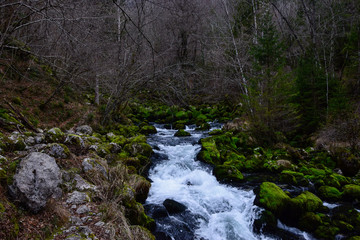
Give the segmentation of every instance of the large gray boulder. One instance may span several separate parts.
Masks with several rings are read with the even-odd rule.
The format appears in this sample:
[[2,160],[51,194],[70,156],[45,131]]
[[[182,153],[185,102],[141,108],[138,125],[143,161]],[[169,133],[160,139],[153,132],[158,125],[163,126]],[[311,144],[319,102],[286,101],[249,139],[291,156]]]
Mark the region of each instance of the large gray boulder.
[[46,204],[48,199],[54,195],[58,195],[61,190],[58,186],[62,180],[60,170],[54,158],[44,153],[32,152],[21,161],[14,178],[13,184],[9,186],[10,193],[14,199],[19,201],[26,205],[30,210],[36,213],[42,209]]

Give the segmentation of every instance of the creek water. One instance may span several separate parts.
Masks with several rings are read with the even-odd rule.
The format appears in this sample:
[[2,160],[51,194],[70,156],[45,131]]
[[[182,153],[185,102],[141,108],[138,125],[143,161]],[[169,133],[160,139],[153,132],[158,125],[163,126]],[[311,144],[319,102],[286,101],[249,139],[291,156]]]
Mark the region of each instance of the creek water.
[[[165,239],[182,240],[225,240],[278,239],[312,239],[300,231],[283,228],[291,234],[286,238],[279,236],[267,236],[260,233],[254,233],[253,228],[254,221],[262,210],[253,204],[255,197],[252,189],[235,187],[219,183],[213,175],[211,166],[196,160],[196,156],[201,147],[198,143],[201,138],[207,137],[208,132],[197,131],[193,128],[187,126],[187,131],[191,133],[191,137],[174,137],[176,130],[165,129],[163,125],[155,125],[159,133],[148,137],[148,142],[153,148],[155,153],[152,159],[152,166],[149,171],[148,177],[152,183],[148,197],[144,206],[148,214],[156,220],[156,226],[155,235],[157,240]],[[163,204],[166,199],[171,199],[186,206],[186,210],[175,214],[169,214]],[[220,124],[212,124],[212,129],[221,128]]]

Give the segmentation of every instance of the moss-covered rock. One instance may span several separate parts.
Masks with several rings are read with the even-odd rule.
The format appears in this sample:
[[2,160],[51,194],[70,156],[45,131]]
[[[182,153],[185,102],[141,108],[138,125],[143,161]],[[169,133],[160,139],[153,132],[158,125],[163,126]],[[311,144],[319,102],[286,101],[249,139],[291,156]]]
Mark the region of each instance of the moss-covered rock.
[[61,158],[65,159],[70,157],[70,151],[67,146],[63,145],[65,144],[55,143],[50,143],[52,144],[48,144],[42,151],[42,152],[46,153],[55,158]]
[[287,170],[285,170],[281,172],[279,179],[280,181],[288,184],[305,186],[306,184],[307,186],[308,182],[305,178],[303,173]]
[[140,133],[145,135],[156,134],[157,132],[156,128],[155,127],[150,125],[145,125],[147,126],[142,126],[140,130]]
[[219,129],[216,129],[211,131],[210,130],[209,135],[213,136],[218,135],[222,135],[224,133],[223,130]]
[[135,196],[135,198],[137,202],[144,203],[148,195],[151,185],[149,181],[148,181],[143,177],[139,175],[133,174],[129,176],[129,183],[130,187],[134,190]]
[[177,137],[183,137],[190,136],[192,135],[188,132],[182,129],[180,129],[173,135]]
[[351,184],[347,184],[349,185],[345,185],[343,189],[343,195],[345,199],[349,200],[353,200],[353,201],[357,199],[360,200],[360,187],[359,185]]
[[110,136],[107,136],[107,137],[111,143],[115,143],[121,146],[122,147],[124,147],[127,142],[127,140],[124,136],[118,135],[114,135]]
[[81,136],[80,135],[72,134],[68,134],[65,139],[64,142],[65,144],[70,145],[81,148],[84,148],[85,147],[85,143]]
[[320,226],[315,230],[315,236],[320,239],[335,239],[335,237],[339,232],[340,231],[339,228],[331,226],[322,226],[324,225]]
[[325,200],[336,201],[341,199],[342,195],[342,194],[337,188],[329,186],[322,186],[318,189],[318,193],[321,198]]
[[360,236],[353,236],[349,238],[347,239],[349,240],[360,240]]
[[228,151],[226,155],[224,157],[225,161],[223,164],[223,165],[232,166],[238,169],[239,171],[246,170],[245,165],[245,163],[247,160],[245,156],[241,154],[233,153],[235,152],[230,152]]
[[174,123],[173,122],[172,128],[177,130],[184,129],[185,129],[185,122],[183,121],[178,121]]
[[155,223],[154,219],[151,218],[145,214],[143,206],[139,203],[135,203],[133,206],[125,209],[125,215],[129,220],[129,222],[133,225],[139,225],[145,227],[150,230],[155,228]]
[[23,136],[16,132],[13,132],[8,138],[5,138],[3,139],[8,141],[6,143],[7,151],[21,151],[25,150],[26,146],[25,140]]
[[255,201],[260,207],[264,207],[265,209],[270,211],[275,214],[275,216],[279,217],[280,216],[287,210],[288,205],[291,200],[291,198],[279,187],[275,184],[271,182],[263,182],[260,186],[259,192],[257,196],[257,200]]
[[245,178],[244,177],[240,171],[235,167],[230,165],[218,165],[214,168],[213,172],[218,181],[225,181],[236,182],[241,181]]
[[111,153],[112,145],[108,143],[102,143],[98,144],[90,145],[89,150],[95,151],[97,155],[99,155],[101,157],[105,157],[106,155]]
[[149,158],[152,155],[153,151],[150,145],[146,143],[133,141],[134,142],[128,143],[130,144],[125,145],[124,149],[132,155],[130,156],[136,156],[141,155]]
[[66,136],[65,135],[59,128],[53,128],[49,130],[45,133],[45,140],[50,143],[60,143],[64,142]]
[[176,119],[181,120],[189,119],[188,118],[188,113],[184,111],[180,111],[175,114]]
[[254,220],[254,229],[255,231],[260,233],[264,231],[267,232],[271,232],[275,230],[277,230],[277,219],[270,211],[266,210],[262,212],[261,213],[260,218]]
[[319,215],[312,212],[306,212],[306,213],[302,215],[302,216],[299,220],[299,227],[300,229],[305,231],[312,232],[316,230],[321,224],[322,226],[322,220],[320,216]]
[[[338,221],[342,221],[353,226],[353,230],[357,232],[359,232],[360,230],[360,213],[354,208],[350,205],[342,205],[344,206],[340,206],[333,209],[333,214],[332,218],[333,222],[338,223],[340,222]],[[343,224],[342,224],[343,226],[345,225]]]
[[210,129],[211,127],[209,123],[205,122],[203,123],[202,123],[198,125],[197,126],[196,130],[201,131],[205,131]]
[[114,133],[117,135],[121,135],[127,137],[132,137],[137,135],[139,131],[140,130],[138,126],[132,125],[126,125],[116,124],[118,125],[114,126]]
[[214,139],[210,138],[204,138],[206,139],[201,139],[202,148],[198,155],[197,154],[197,159],[204,162],[216,165],[221,164],[220,159],[220,153],[216,146]]
[[282,189],[275,184],[270,182],[263,182],[260,186],[259,192],[256,198],[255,203],[260,206],[270,211],[277,217],[285,223],[292,225],[296,225],[301,217],[308,212],[315,212],[320,210],[323,206],[321,199],[309,192],[307,190],[296,197],[291,199]]
[[130,229],[132,234],[134,238],[134,239],[139,240],[155,240],[155,238],[148,229],[145,228],[141,226],[137,225],[132,225],[134,226],[130,226]]
[[310,212],[314,212],[320,209],[323,205],[323,203],[321,199],[312,193],[308,191],[305,191],[296,197],[290,200],[294,204],[293,206],[295,209],[301,213]]
[[345,233],[350,233],[354,230],[354,226],[353,226],[350,224],[344,221],[339,220],[335,220],[334,222],[333,220],[333,224],[334,226],[339,228],[340,232]]

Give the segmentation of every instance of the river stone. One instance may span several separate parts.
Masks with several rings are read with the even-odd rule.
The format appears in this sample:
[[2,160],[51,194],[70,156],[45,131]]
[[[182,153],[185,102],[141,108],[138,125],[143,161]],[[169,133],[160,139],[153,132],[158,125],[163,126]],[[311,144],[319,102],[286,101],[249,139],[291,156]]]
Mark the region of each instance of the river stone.
[[22,159],[15,175],[13,184],[9,188],[10,194],[17,200],[23,203],[33,212],[37,212],[45,206],[48,199],[54,194],[59,192],[58,186],[62,180],[60,170],[54,158],[46,154],[37,152],[33,152],[23,159]]
[[93,129],[88,125],[81,125],[83,126],[78,126],[76,129],[76,134],[92,135],[91,134],[93,133]]
[[174,214],[183,212],[188,209],[187,208],[184,204],[183,206],[183,204],[171,199],[166,199],[163,203],[163,204],[168,212],[170,214]]

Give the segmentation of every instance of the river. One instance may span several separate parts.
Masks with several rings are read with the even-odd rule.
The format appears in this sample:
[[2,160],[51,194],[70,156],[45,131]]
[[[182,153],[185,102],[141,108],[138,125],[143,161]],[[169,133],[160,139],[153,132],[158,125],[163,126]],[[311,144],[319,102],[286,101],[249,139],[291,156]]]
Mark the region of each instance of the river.
[[[211,166],[196,160],[196,156],[202,147],[198,143],[200,139],[208,136],[208,131],[198,131],[188,126],[186,130],[191,133],[191,137],[174,137],[176,130],[166,129],[161,125],[155,125],[158,133],[148,137],[148,142],[153,148],[155,153],[152,159],[152,165],[148,177],[152,183],[148,197],[144,206],[148,214],[156,220],[156,230],[154,234],[158,240],[166,239],[183,240],[225,240],[280,239],[284,237],[268,236],[253,232],[253,222],[262,210],[253,204],[255,195],[251,189],[244,189],[219,183],[213,175]],[[177,213],[169,214],[163,204],[168,198],[185,206],[187,210]],[[295,239],[311,239],[300,231]],[[221,128],[220,124],[212,124],[212,129]],[[293,234],[297,230],[291,230]]]

